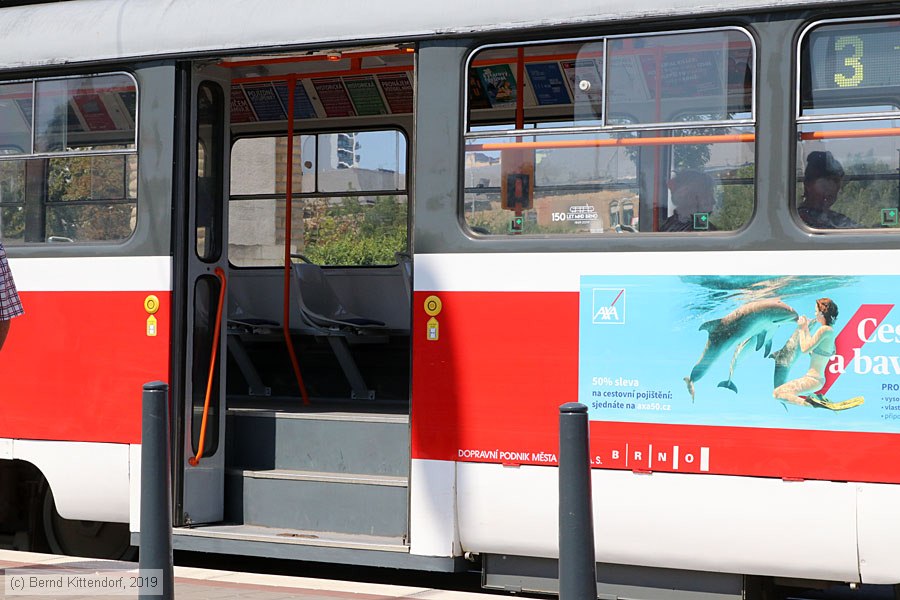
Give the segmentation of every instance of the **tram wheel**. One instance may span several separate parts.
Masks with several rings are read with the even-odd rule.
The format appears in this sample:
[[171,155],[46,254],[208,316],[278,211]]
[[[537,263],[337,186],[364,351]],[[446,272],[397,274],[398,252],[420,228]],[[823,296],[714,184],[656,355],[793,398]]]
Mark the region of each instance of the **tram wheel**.
[[43,501],[42,520],[47,541],[52,552],[56,554],[95,558],[122,560],[134,560],[138,549],[130,544],[130,534],[128,524],[107,522],[64,519],[58,514],[50,487],[46,484]]

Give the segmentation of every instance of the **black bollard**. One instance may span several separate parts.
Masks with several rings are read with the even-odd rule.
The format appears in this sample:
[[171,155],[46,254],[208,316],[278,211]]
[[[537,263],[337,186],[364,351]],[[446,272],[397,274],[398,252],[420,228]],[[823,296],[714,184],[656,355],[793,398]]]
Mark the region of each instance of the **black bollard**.
[[592,511],[591,470],[589,461],[588,418],[586,405],[578,403],[567,403],[560,406],[559,490],[559,600],[597,600],[597,589]]
[[142,583],[146,580],[152,581],[152,576],[162,572],[161,585],[141,585],[139,596],[155,597],[161,600],[171,600],[174,596],[171,490],[170,469],[168,385],[157,381],[143,385],[142,407],[141,487],[139,567]]

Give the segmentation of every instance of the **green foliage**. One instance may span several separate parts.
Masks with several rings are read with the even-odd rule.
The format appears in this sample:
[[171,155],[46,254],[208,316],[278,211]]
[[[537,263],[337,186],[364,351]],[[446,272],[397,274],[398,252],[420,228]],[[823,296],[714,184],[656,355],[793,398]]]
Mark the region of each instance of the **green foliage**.
[[330,265],[369,265],[392,264],[396,262],[395,253],[407,251],[407,206],[405,196],[401,201],[395,196],[376,196],[373,203],[362,202],[356,197],[345,197],[335,204],[333,199],[312,199],[307,201],[306,207],[305,230],[306,238],[303,252],[315,263]]
[[886,163],[875,159],[871,151],[865,155],[859,154],[851,156],[846,162],[844,184],[833,209],[844,214],[863,227],[881,227],[882,209],[898,207],[898,183],[896,170]]
[[[49,160],[48,187],[48,207],[46,213],[46,236],[62,236],[77,241],[105,241],[126,239],[132,232],[133,204],[112,204],[104,201],[124,199],[127,195],[125,190],[126,158],[122,156],[81,156],[53,158]],[[70,202],[81,202],[78,204],[66,205]],[[92,204],[80,204],[88,200]]]
[[9,160],[0,162],[0,226],[0,238],[8,242],[12,240],[22,241],[24,237],[25,215],[24,207],[25,195],[25,160]]
[[[673,155],[673,171],[678,172],[689,169],[702,171],[710,159],[710,150],[711,144],[698,144],[696,145],[675,145],[672,147]],[[684,135],[702,135],[709,133],[703,130],[687,130]]]
[[[723,187],[721,207],[711,216],[711,222],[721,231],[731,231],[739,229],[749,222],[753,212],[755,191],[753,183],[728,185]],[[732,176],[739,179],[746,179],[752,182],[755,176],[755,165],[748,165],[736,169]]]

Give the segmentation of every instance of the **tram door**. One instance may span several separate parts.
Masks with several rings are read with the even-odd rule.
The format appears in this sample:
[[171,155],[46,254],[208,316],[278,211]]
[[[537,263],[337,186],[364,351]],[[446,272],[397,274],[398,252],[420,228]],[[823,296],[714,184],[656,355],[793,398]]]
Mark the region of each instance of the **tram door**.
[[225,433],[225,335],[227,307],[227,254],[225,250],[226,215],[225,204],[228,193],[230,75],[220,68],[206,66],[193,69],[182,81],[190,81],[190,118],[185,120],[188,163],[184,194],[187,204],[185,246],[184,252],[187,300],[184,362],[184,412],[181,467],[183,478],[181,515],[176,515],[176,521],[186,525],[216,522],[223,520]]

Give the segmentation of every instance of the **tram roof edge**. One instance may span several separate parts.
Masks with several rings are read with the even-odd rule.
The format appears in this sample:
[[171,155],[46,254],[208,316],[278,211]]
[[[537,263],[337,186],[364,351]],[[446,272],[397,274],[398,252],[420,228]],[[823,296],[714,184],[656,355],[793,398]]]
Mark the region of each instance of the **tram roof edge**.
[[674,15],[720,14],[743,10],[755,11],[846,4],[846,0],[744,0],[680,2],[673,8],[671,0],[567,0],[561,3],[544,0],[456,0],[450,12],[446,3],[402,0],[347,0],[337,11],[333,2],[285,0],[71,0],[67,1],[0,8],[0,69],[11,69],[164,56],[181,56],[216,52],[267,51],[288,47],[358,44],[387,40],[400,41],[447,35],[466,35],[480,32],[549,27],[556,25],[670,17]]

